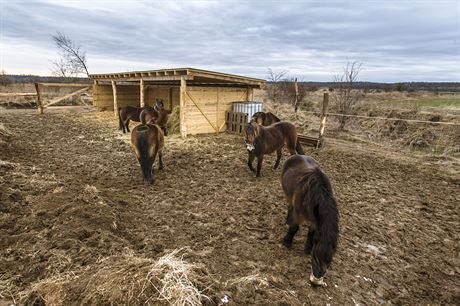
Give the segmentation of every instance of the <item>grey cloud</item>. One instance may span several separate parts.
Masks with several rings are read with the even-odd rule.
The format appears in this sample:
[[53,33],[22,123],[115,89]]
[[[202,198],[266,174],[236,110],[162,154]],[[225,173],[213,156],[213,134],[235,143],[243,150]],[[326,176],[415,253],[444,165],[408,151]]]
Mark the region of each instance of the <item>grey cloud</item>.
[[[61,30],[86,47],[89,57],[138,62],[145,62],[146,69],[161,68],[155,63],[169,63],[173,66],[184,65],[264,77],[269,66],[275,69],[287,69],[307,80],[330,80],[348,59],[364,61],[363,79],[374,81],[423,80],[460,81],[459,33],[460,5],[455,1],[440,1],[431,3],[426,1],[241,1],[227,0],[218,2],[172,2],[168,1],[146,2],[99,2],[89,1],[82,4],[51,2],[7,2],[4,8],[4,35],[26,44],[37,45],[54,51],[50,35]],[[97,61],[93,61],[93,69],[97,70]]]

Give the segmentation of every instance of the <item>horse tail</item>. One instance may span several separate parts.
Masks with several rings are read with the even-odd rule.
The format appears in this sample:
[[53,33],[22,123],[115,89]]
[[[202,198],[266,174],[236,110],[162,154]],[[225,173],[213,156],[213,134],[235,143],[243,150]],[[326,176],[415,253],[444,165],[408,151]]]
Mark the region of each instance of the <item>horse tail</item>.
[[122,130],[123,126],[123,122],[122,121],[120,111],[121,113],[121,107],[119,107],[118,110],[119,128],[119,130]]
[[145,181],[150,182],[148,183],[153,183],[152,173],[152,161],[149,153],[150,149],[150,145],[148,139],[148,135],[150,131],[147,125],[145,128],[139,129],[137,130],[136,139],[136,147],[138,152],[140,167],[141,165],[141,170]]
[[295,149],[297,153],[297,154],[301,155],[305,155],[305,153],[298,139],[296,141],[296,145]]
[[315,278],[318,279],[323,277],[332,260],[332,258],[337,248],[339,229],[338,225],[339,217],[336,201],[333,195],[332,187],[328,178],[320,169],[316,167],[307,183],[307,193],[306,198],[308,207],[304,207],[309,211],[312,211],[315,219],[316,227],[313,239],[314,243],[312,251],[312,273]]

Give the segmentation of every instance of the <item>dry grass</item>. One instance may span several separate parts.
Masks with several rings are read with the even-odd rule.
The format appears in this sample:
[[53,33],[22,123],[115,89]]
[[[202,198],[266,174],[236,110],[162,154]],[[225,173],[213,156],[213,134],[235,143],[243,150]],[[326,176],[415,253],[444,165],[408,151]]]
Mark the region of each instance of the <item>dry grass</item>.
[[155,260],[132,255],[114,256],[103,259],[93,266],[74,274],[69,273],[48,278],[34,284],[29,291],[24,294],[21,300],[22,304],[66,305],[75,302],[86,305],[156,305],[160,304],[180,306],[185,305],[199,305],[208,298],[203,292],[208,288],[208,282],[207,275],[202,268],[197,265],[186,262],[183,258],[185,249],[179,249],[171,252]]
[[10,142],[12,135],[13,135],[11,131],[7,129],[4,125],[0,123],[0,146],[1,144],[5,144],[9,142]]
[[179,106],[175,106],[177,107],[174,107],[169,117],[168,118],[167,127],[169,135],[170,134],[176,134],[180,132],[180,110]]

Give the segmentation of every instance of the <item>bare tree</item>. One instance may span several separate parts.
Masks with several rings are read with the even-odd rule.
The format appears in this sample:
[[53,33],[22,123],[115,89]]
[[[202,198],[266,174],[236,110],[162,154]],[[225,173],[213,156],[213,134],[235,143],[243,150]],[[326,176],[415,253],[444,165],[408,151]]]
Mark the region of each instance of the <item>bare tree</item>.
[[273,71],[270,67],[267,73],[267,79],[271,84],[269,90],[268,89],[269,97],[273,100],[277,100],[279,95],[280,89],[280,83],[288,72],[288,71],[284,70],[277,72]]
[[72,41],[69,37],[62,33],[58,32],[51,37],[60,51],[60,59],[54,62],[53,63],[54,67],[54,71],[61,74],[72,74],[77,75],[83,73],[89,76],[87,65],[86,52],[82,50],[81,46]]
[[362,63],[354,61],[352,62],[348,61],[346,65],[343,69],[343,74],[334,76],[335,89],[333,92],[333,101],[338,113],[344,115],[339,117],[339,129],[343,130],[347,121],[350,118],[346,115],[350,115],[359,101],[364,95],[360,90],[354,88],[358,78],[359,74],[362,69]]
[[0,85],[7,85],[11,83],[11,81],[8,77],[5,70],[2,69],[0,72]]
[[58,60],[51,61],[52,65],[52,67],[51,71],[53,75],[60,77],[71,77],[76,76],[78,75],[78,71],[77,71],[72,67],[61,57],[62,58],[56,59]]
[[293,105],[295,113],[297,112],[299,105],[303,102],[307,95],[307,87],[304,83],[300,82],[297,83],[297,90],[296,87],[297,78],[286,78],[278,83],[278,102],[286,102]]

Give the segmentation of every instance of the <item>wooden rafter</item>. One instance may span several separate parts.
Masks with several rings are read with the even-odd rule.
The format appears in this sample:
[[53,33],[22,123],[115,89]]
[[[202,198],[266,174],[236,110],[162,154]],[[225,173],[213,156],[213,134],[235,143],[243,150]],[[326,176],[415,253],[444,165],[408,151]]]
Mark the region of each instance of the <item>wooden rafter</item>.
[[144,81],[175,81],[173,80],[179,81],[184,77],[188,80],[192,80],[195,78],[199,78],[203,79],[203,83],[215,82],[216,81],[227,82],[230,84],[237,84],[247,86],[262,87],[266,80],[231,74],[192,68],[179,68],[177,69],[169,69],[131,72],[102,74],[93,74],[89,76],[93,79],[102,80],[136,81],[140,81],[140,79],[144,79]]

